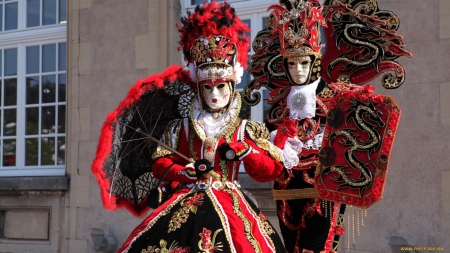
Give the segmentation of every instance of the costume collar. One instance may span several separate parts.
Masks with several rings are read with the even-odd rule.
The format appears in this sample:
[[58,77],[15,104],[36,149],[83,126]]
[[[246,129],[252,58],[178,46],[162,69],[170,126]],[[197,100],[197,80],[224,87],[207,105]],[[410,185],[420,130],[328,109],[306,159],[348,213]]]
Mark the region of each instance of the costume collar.
[[235,123],[238,119],[238,117],[241,107],[241,98],[239,93],[235,91],[233,100],[225,111],[217,113],[212,113],[208,112],[202,108],[202,103],[198,93],[194,98],[191,106],[190,119],[192,123],[193,127],[199,138],[203,141],[208,137],[214,137],[218,139],[224,135],[230,127],[235,127]]
[[319,79],[310,84],[298,86],[292,86],[290,92],[287,97],[287,106],[290,110],[289,118],[299,120],[306,118],[311,118],[315,116],[316,106],[316,90],[321,79],[320,77]]

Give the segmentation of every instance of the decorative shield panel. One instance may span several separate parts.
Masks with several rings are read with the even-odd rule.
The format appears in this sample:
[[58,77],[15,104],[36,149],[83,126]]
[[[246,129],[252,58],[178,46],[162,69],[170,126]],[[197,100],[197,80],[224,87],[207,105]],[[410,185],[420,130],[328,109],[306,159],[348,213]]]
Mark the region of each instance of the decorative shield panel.
[[363,208],[367,208],[382,198],[387,175],[389,160],[393,143],[401,113],[400,109],[391,96],[372,94],[373,87],[369,85],[361,89],[341,91],[330,102],[330,110],[328,114],[321,151],[319,157],[320,164],[317,168],[315,179],[316,187],[321,198],[339,202]]

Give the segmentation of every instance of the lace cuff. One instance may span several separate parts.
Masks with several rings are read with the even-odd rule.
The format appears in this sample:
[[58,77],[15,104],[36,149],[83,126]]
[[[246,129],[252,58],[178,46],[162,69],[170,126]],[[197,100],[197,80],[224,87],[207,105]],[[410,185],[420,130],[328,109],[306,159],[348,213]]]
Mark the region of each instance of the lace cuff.
[[[298,155],[301,151],[303,146],[302,142],[296,137],[289,137],[286,141],[285,145],[283,149],[281,149],[277,147],[282,158],[284,167],[288,169],[291,169],[299,163],[299,159]],[[276,135],[277,131],[278,130],[275,130],[270,133],[270,140],[273,144],[273,141]]]

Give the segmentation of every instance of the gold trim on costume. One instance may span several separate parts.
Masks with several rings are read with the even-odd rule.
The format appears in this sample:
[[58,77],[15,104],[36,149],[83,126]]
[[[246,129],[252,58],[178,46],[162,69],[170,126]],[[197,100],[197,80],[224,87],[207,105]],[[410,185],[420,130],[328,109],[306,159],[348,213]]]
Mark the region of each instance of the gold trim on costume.
[[246,131],[247,131],[249,135],[251,140],[254,141],[257,146],[262,149],[268,152],[271,158],[276,159],[279,163],[283,161],[278,149],[278,148],[269,141],[269,132],[266,126],[262,123],[249,120],[248,121],[246,125]]
[[252,233],[251,228],[251,223],[247,217],[245,216],[241,210],[239,203],[240,203],[237,194],[229,190],[226,190],[231,196],[233,199],[233,209],[234,211],[244,223],[244,228],[246,237],[254,249],[254,253],[262,253],[262,250],[258,242]]
[[318,198],[319,196],[317,189],[313,188],[306,188],[304,189],[294,189],[282,190],[278,190],[272,189],[273,197],[276,200],[288,200],[301,199]]
[[[218,201],[215,196],[211,189],[207,189],[205,192],[208,197],[210,198],[211,202],[214,207],[217,214],[220,218],[222,225],[223,228],[229,228],[229,225],[226,218],[225,218],[223,209],[218,206]],[[237,253],[233,243],[232,243],[230,231],[227,229],[228,230],[224,230],[226,239],[227,240],[229,245],[230,245],[230,251],[234,253]]]

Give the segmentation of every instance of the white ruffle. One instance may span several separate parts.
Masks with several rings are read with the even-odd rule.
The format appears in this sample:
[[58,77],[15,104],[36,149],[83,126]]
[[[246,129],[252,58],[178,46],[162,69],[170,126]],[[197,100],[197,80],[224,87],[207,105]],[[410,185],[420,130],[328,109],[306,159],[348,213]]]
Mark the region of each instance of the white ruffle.
[[235,70],[236,85],[237,85],[241,82],[243,74],[244,74],[244,70],[240,63],[238,62],[236,62],[236,64],[234,68]]
[[[303,145],[302,143],[296,136],[291,138],[291,137],[287,138],[285,145],[283,149],[281,149],[277,147],[283,159],[284,168],[291,169],[299,163],[299,159],[298,154],[301,152]],[[270,140],[273,144],[277,131],[278,130],[275,130],[270,133]]]
[[312,118],[315,116],[316,104],[316,90],[318,85],[320,81],[320,77],[319,79],[312,83],[307,85],[296,86],[292,86],[289,94],[287,98],[287,106],[290,110],[290,115],[288,116],[292,119],[301,120],[305,118]]

